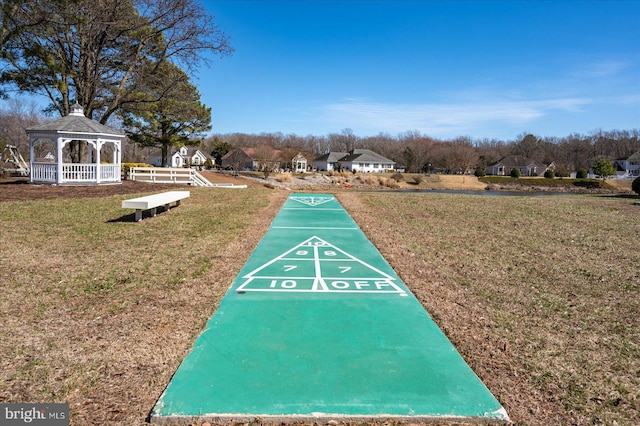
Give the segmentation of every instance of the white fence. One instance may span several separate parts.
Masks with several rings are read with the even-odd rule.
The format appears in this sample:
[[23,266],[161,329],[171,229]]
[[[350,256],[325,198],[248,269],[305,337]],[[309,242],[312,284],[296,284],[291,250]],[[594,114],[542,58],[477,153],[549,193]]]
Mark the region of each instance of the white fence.
[[195,186],[233,188],[246,188],[248,185],[238,185],[222,183],[214,184],[210,182],[194,169],[186,168],[172,168],[150,167],[130,167],[127,178],[132,180],[145,182],[158,183],[165,183],[186,184]]

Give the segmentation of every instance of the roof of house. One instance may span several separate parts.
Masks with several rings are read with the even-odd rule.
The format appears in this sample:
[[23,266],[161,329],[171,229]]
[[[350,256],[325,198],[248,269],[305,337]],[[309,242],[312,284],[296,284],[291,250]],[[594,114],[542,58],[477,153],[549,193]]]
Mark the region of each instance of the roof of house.
[[372,151],[367,149],[356,149],[350,152],[330,152],[315,159],[314,162],[327,162],[331,163],[342,162],[352,162],[356,161],[363,162],[389,164],[395,164],[395,162]]
[[187,154],[189,157],[193,157],[197,152],[199,152],[206,158],[210,158],[210,154],[209,156],[207,153],[196,147],[187,147]]
[[[223,159],[227,158],[232,156],[234,152],[238,152],[243,153],[252,160],[262,160],[255,157],[265,153],[261,152],[257,152],[256,148],[252,147],[243,147],[241,148],[237,148],[226,153],[222,158]],[[277,160],[283,152],[277,149],[270,150],[271,160]]]
[[313,162],[328,162],[333,163],[337,162],[348,154],[347,152],[333,152],[333,151],[316,158]]
[[395,164],[395,162],[380,155],[370,150],[366,149],[355,149],[339,160],[343,162],[352,162],[356,161],[360,162],[381,163],[391,164]]
[[[197,147],[183,147],[187,149],[187,153],[186,156],[187,158],[191,158],[198,152],[199,152],[206,158],[213,158],[205,152],[201,150]],[[180,151],[181,153],[181,148],[179,148],[170,156],[174,156],[178,155],[181,156]]]
[[640,161],[640,151],[633,154],[627,158],[627,161]]
[[303,160],[307,161],[306,157],[300,152],[294,156],[292,160],[294,160],[298,161]]
[[524,167],[534,165],[533,161],[526,157],[521,155],[509,155],[493,165],[502,164],[511,167]]
[[120,131],[101,124],[83,115],[83,108],[77,103],[72,106],[72,110],[70,114],[57,120],[36,126],[26,129],[27,133],[34,132],[78,133],[110,135],[115,136],[124,137],[124,133]]

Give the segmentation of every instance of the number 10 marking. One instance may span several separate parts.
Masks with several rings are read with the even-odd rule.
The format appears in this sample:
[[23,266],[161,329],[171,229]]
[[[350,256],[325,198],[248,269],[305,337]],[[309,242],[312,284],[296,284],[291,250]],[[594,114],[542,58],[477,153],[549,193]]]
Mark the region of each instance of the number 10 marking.
[[[284,280],[280,282],[280,288],[291,289],[296,287],[298,283],[294,280]],[[269,287],[272,288],[277,288],[278,280],[273,279],[275,280],[272,280]]]

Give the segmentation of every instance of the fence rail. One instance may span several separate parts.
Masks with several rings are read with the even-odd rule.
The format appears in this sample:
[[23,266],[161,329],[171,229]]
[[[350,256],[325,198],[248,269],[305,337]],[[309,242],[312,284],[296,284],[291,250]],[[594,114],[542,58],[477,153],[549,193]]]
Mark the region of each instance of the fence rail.
[[196,170],[189,168],[172,168],[150,167],[131,167],[127,175],[128,179],[139,181],[157,183],[166,183],[187,184],[195,186],[231,188],[246,188],[248,185],[237,185],[225,183],[214,184],[210,182]]

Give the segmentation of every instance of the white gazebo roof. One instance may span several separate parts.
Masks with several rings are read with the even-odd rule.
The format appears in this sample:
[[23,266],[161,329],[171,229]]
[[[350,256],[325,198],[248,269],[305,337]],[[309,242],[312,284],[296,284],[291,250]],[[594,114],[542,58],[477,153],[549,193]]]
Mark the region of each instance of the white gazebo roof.
[[72,106],[72,110],[70,114],[57,120],[47,123],[26,129],[27,134],[36,133],[59,133],[78,134],[113,137],[121,139],[125,137],[124,133],[118,130],[113,129],[89,118],[83,115],[83,108],[77,103]]

